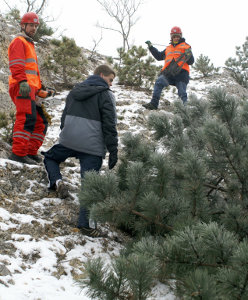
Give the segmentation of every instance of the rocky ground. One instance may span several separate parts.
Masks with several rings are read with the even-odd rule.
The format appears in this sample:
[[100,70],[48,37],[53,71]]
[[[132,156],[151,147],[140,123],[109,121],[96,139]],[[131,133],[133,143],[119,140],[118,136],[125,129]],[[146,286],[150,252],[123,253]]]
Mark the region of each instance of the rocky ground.
[[[12,289],[20,284],[20,275],[25,276],[33,269],[33,273],[39,265],[39,272],[45,272],[59,282],[61,277],[68,277],[72,283],[80,278],[84,278],[84,263],[89,257],[100,256],[109,259],[112,255],[117,255],[126,237],[122,234],[112,229],[110,225],[105,224],[103,228],[108,232],[108,238],[93,239],[83,236],[75,230],[79,208],[78,193],[80,186],[79,166],[76,160],[68,160],[62,167],[64,178],[69,187],[71,197],[64,200],[59,199],[56,193],[47,190],[48,181],[43,164],[37,165],[28,165],[14,162],[7,159],[11,150],[9,145],[1,140],[0,163],[0,283],[6,288]],[[50,104],[50,112],[53,117],[53,125],[49,128],[46,140],[43,146],[43,150],[47,149],[56,141],[60,116],[64,103],[64,96]],[[53,299],[32,296],[24,299]],[[52,255],[53,257],[52,267],[46,265]],[[62,293],[60,299],[68,299]],[[47,247],[50,253],[43,253]],[[0,288],[0,299],[8,300],[1,297],[2,293]]]
[[[80,179],[79,164],[75,159],[71,159],[62,165],[62,173],[70,191],[70,199],[60,200],[55,192],[47,191],[47,177],[43,164],[37,165],[29,165],[18,163],[8,160],[11,147],[3,141],[4,131],[3,128],[0,132],[0,300],[16,300],[14,291],[19,288],[22,294],[18,299],[30,299],[35,300],[68,299],[65,286],[69,286],[78,279],[85,277],[84,268],[85,261],[89,258],[102,256],[108,261],[119,252],[128,237],[115,229],[109,224],[99,224],[102,228],[108,232],[108,238],[101,238],[96,240],[83,236],[75,230],[79,208],[78,193],[80,189]],[[150,100],[151,93],[143,91],[137,91],[119,86],[116,83],[113,87],[117,101],[118,129],[120,140],[120,156],[122,147],[121,138],[125,132],[140,133],[146,136],[152,135],[146,127],[147,118],[150,112],[143,109],[142,104]],[[188,89],[188,94],[195,94],[202,101],[207,101],[207,94],[209,89],[216,86],[224,86],[228,92],[243,99],[248,98],[248,92],[233,82],[228,72],[222,70],[221,74],[214,75],[208,78],[202,78],[193,72]],[[1,112],[7,112],[14,108],[8,96],[6,51],[9,41],[4,33],[7,24],[0,18],[0,40],[2,44],[0,48],[0,57],[3,62],[0,72],[0,104]],[[41,150],[47,150],[58,141],[60,118],[68,91],[64,91],[59,94],[47,105],[47,109],[52,117],[52,122]],[[171,106],[177,98],[176,88],[171,87],[163,93],[158,112],[170,115],[172,110]],[[49,294],[43,297],[43,290],[48,285],[43,284],[45,276],[58,290],[57,294]],[[155,286],[153,299],[173,299],[171,295],[165,298],[167,291],[165,287],[159,288],[159,293]],[[78,285],[68,296],[72,299],[90,299],[85,296],[78,296],[80,289]],[[102,173],[107,169],[107,158],[103,163]],[[11,291],[8,298],[2,297]],[[10,27],[9,34],[13,31]]]
[[[4,286],[10,288],[18,285],[20,273],[24,276],[29,270],[33,270],[38,264],[42,270],[47,272],[51,277],[55,277],[58,281],[67,276],[73,281],[85,277],[84,270],[84,265],[86,258],[99,256],[104,257],[108,260],[119,253],[127,237],[113,228],[108,224],[101,224],[102,228],[108,232],[109,237],[97,239],[97,242],[90,238],[83,236],[75,230],[79,208],[78,193],[80,186],[80,179],[79,164],[75,159],[71,159],[62,165],[62,172],[65,180],[69,187],[71,198],[63,200],[59,199],[55,192],[48,191],[47,186],[48,182],[45,170],[42,164],[38,165],[29,165],[13,162],[7,159],[10,152],[10,146],[1,139],[0,163],[0,282]],[[136,91],[116,85],[113,88],[117,100],[118,130],[120,138],[120,154],[121,152],[121,136],[126,132],[141,133],[146,136],[151,134],[146,127],[146,122],[149,111],[144,110],[142,104],[150,100],[149,92]],[[47,108],[52,118],[52,124],[48,131],[45,142],[40,150],[47,150],[58,140],[60,119],[66,96],[69,92],[65,91],[51,100]],[[206,80],[200,79],[192,79],[188,91],[197,95],[201,101],[205,101],[208,89],[217,85],[227,85],[231,79],[224,74]],[[171,114],[171,105],[177,98],[175,89],[171,87],[161,99],[159,113]],[[46,267],[44,249],[43,249],[45,243],[49,249],[49,253],[54,256],[53,267]],[[228,87],[237,93],[241,91],[236,84],[232,84]],[[103,163],[102,173],[107,169],[107,158]],[[76,249],[80,248],[80,256]],[[25,299],[40,299],[33,297]],[[150,299],[160,299],[158,296]]]

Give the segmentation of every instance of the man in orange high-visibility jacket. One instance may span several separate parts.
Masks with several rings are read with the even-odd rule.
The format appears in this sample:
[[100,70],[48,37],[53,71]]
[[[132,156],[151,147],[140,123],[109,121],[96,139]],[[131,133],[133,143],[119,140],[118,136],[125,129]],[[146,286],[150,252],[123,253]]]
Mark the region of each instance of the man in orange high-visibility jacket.
[[178,95],[185,105],[187,101],[187,94],[186,90],[189,79],[189,74],[190,70],[189,65],[192,65],[194,62],[194,58],[191,50],[191,46],[187,44],[182,36],[182,30],[176,26],[171,29],[170,37],[171,35],[171,41],[169,46],[164,50],[160,52],[154,47],[150,41],[146,42],[152,55],[158,60],[164,60],[164,66],[161,71],[161,73],[155,82],[152,99],[149,103],[143,105],[146,109],[155,110],[158,108],[160,98],[163,88],[172,85],[176,86],[178,91]]
[[16,107],[16,119],[13,130],[13,137],[12,152],[9,158],[16,161],[24,163],[33,164],[42,160],[37,154],[38,150],[42,144],[47,130],[48,123],[40,106],[36,105],[36,98],[38,91],[42,88],[37,58],[34,45],[33,38],[39,26],[39,18],[34,12],[29,12],[24,14],[21,20],[21,33],[14,38],[10,44],[8,49],[9,61],[9,66],[11,74],[9,77],[9,94]]

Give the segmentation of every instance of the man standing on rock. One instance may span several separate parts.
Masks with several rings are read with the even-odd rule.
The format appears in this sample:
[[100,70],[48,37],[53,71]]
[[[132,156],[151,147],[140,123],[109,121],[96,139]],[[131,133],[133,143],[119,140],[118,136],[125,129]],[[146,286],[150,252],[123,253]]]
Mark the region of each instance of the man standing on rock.
[[[110,88],[115,77],[115,72],[108,65],[100,65],[95,69],[94,74],[90,76],[83,82],[76,85],[67,96],[66,105],[61,118],[61,131],[59,139],[59,144],[55,144],[51,149],[46,152],[41,152],[45,156],[44,163],[48,176],[50,189],[56,190],[60,198],[67,198],[69,195],[68,189],[62,180],[62,176],[60,172],[60,164],[70,157],[74,157],[80,160],[81,177],[83,178],[86,171],[99,171],[102,165],[102,161],[105,156],[107,148],[109,155],[108,165],[110,170],[116,165],[118,158],[118,140],[116,124],[117,119],[116,117],[115,98]],[[93,237],[97,237],[101,236],[101,232],[95,229],[89,227],[88,210],[81,206],[79,216],[78,227],[83,234]]]
[[37,162],[41,162],[41,157],[37,155],[38,149],[42,146],[47,129],[48,123],[41,107],[37,105],[35,101],[38,93],[42,87],[38,65],[37,56],[35,50],[33,38],[39,26],[39,19],[36,13],[28,12],[23,15],[20,23],[21,25],[21,33],[16,36],[9,45],[8,53],[9,57],[9,66],[11,74],[9,77],[9,94],[16,107],[16,119],[13,131],[13,139],[12,152],[9,158],[16,161],[29,164],[33,164]]
[[143,104],[143,107],[150,110],[156,110],[158,107],[160,98],[163,88],[172,85],[176,86],[178,91],[178,95],[185,105],[187,101],[187,95],[186,90],[189,79],[190,65],[194,64],[194,58],[191,50],[191,46],[185,42],[185,40],[182,36],[182,30],[176,26],[171,29],[170,37],[171,35],[171,40],[170,45],[166,47],[166,49],[160,52],[154,47],[150,41],[145,41],[148,46],[149,50],[156,60],[164,60],[164,66],[162,69],[160,74],[155,83],[152,98],[150,102],[146,104]]

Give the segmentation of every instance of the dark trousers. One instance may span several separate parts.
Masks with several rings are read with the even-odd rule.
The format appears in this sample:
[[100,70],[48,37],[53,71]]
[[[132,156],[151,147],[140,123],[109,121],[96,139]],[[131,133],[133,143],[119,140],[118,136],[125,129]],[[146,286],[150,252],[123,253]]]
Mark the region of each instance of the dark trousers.
[[[86,171],[99,171],[102,165],[102,157],[81,152],[80,152],[67,148],[60,144],[55,144],[51,149],[46,152],[41,153],[45,156],[44,163],[45,167],[48,174],[49,183],[49,187],[54,188],[57,180],[62,179],[62,176],[60,170],[60,163],[64,162],[67,158],[72,157],[79,159],[80,165],[81,178],[83,178]],[[88,212],[87,208],[80,207],[80,210],[78,222],[78,227],[89,227],[89,223]]]
[[159,104],[160,97],[161,97],[162,90],[166,87],[172,84],[175,85],[178,91],[178,96],[180,97],[184,104],[187,102],[187,95],[186,88],[187,90],[187,85],[185,82],[181,81],[176,82],[172,82],[162,74],[157,78],[157,79],[154,86],[153,95],[151,101],[152,104],[157,108]]

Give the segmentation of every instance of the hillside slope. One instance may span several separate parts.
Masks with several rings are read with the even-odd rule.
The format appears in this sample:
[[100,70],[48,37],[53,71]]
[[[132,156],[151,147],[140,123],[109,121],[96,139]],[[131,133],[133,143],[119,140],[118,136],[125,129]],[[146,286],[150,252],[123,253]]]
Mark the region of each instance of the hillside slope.
[[[80,188],[79,164],[76,160],[71,159],[63,165],[62,170],[65,180],[69,186],[71,198],[67,200],[62,200],[57,197],[56,193],[48,192],[47,187],[47,178],[43,165],[25,165],[11,161],[7,159],[10,150],[8,145],[2,143],[2,149],[0,153],[0,220],[1,235],[0,244],[0,290],[1,300],[20,299],[67,299],[69,294],[71,299],[88,299],[84,291],[80,294],[80,287],[73,281],[84,277],[84,262],[89,258],[101,256],[106,258],[106,263],[113,256],[118,254],[126,237],[110,228],[108,224],[102,224],[103,228],[109,232],[109,238],[92,239],[72,231],[76,224],[79,207],[77,192]],[[139,92],[119,86],[115,83],[113,87],[117,100],[118,130],[121,142],[121,135],[126,132],[141,133],[147,136],[146,119],[150,112],[143,109],[142,104],[149,100],[151,96],[143,92]],[[68,91],[64,91],[51,100],[48,109],[53,118],[53,124],[48,130],[47,136],[41,150],[47,150],[58,140],[60,119]],[[200,101],[206,101],[207,90],[215,86],[225,86],[231,79],[225,76],[218,76],[213,79],[204,80],[200,79],[191,80],[188,91],[197,95]],[[172,86],[162,99],[159,112],[171,114],[170,104],[178,98]],[[173,299],[172,295],[168,294],[166,287],[161,285],[154,288],[154,299]],[[107,160],[105,159],[102,172],[107,169]],[[233,83],[231,86],[235,91],[238,87]]]
[[[1,64],[0,69],[0,110],[7,112],[10,110],[14,110],[14,107],[8,93],[8,77],[9,73],[8,64],[8,47],[11,41],[20,31],[20,27],[15,20],[7,20],[4,16],[0,14],[0,60]],[[63,83],[62,68],[54,63],[57,71],[50,71],[48,72],[44,65],[44,62],[54,47],[49,41],[52,37],[43,37],[39,42],[35,44],[38,60],[41,76],[42,81],[45,86],[50,86],[55,88],[59,90],[63,89]],[[86,71],[79,74],[82,79],[87,76],[89,72],[93,70],[99,62],[103,63],[106,62],[106,58],[102,55],[97,53],[95,56],[96,60],[91,61],[86,59],[91,56],[91,52],[85,48],[81,47],[81,57],[85,58],[87,62],[87,65],[83,66],[83,70]],[[75,79],[69,83],[72,85],[76,83]]]
[[[85,277],[84,264],[88,258],[103,257],[108,262],[117,255],[128,237],[114,229],[108,224],[101,224],[102,228],[108,231],[108,238],[91,239],[73,230],[76,225],[79,208],[78,193],[80,186],[80,174],[78,162],[74,159],[69,160],[61,167],[64,178],[69,187],[71,198],[64,200],[59,199],[55,192],[48,192],[47,187],[48,181],[43,165],[25,165],[11,161],[7,159],[11,147],[0,140],[0,263],[0,300],[30,299],[35,300],[65,300],[69,299],[74,300],[88,300],[87,290],[81,290],[76,280]],[[136,91],[120,86],[115,81],[113,88],[116,97],[118,121],[118,131],[120,139],[120,154],[122,148],[121,137],[125,132],[140,133],[147,137],[151,134],[146,127],[147,118],[150,112],[141,107],[143,103],[150,101],[151,96],[148,92]],[[207,101],[207,94],[209,89],[216,86],[224,86],[229,93],[237,95],[242,98],[247,97],[247,91],[235,84],[227,72],[223,70],[221,74],[204,79],[192,71],[192,78],[188,87],[188,94],[195,94],[202,101]],[[52,117],[52,124],[49,128],[42,150],[47,150],[58,140],[60,119],[68,91],[61,91],[49,104],[47,108]],[[6,56],[6,50],[9,39],[3,35],[3,30],[7,24],[0,20],[0,38],[2,42],[0,49],[1,61],[3,61],[0,74],[1,83],[0,88],[0,109],[7,111],[9,107],[6,103],[8,70]],[[176,89],[171,86],[164,94],[160,102],[159,113],[165,113],[171,115],[171,106],[177,98]],[[168,291],[167,287],[158,283],[154,288],[152,295],[148,300],[170,300],[174,299],[173,295]],[[107,170],[107,158],[101,171]]]

